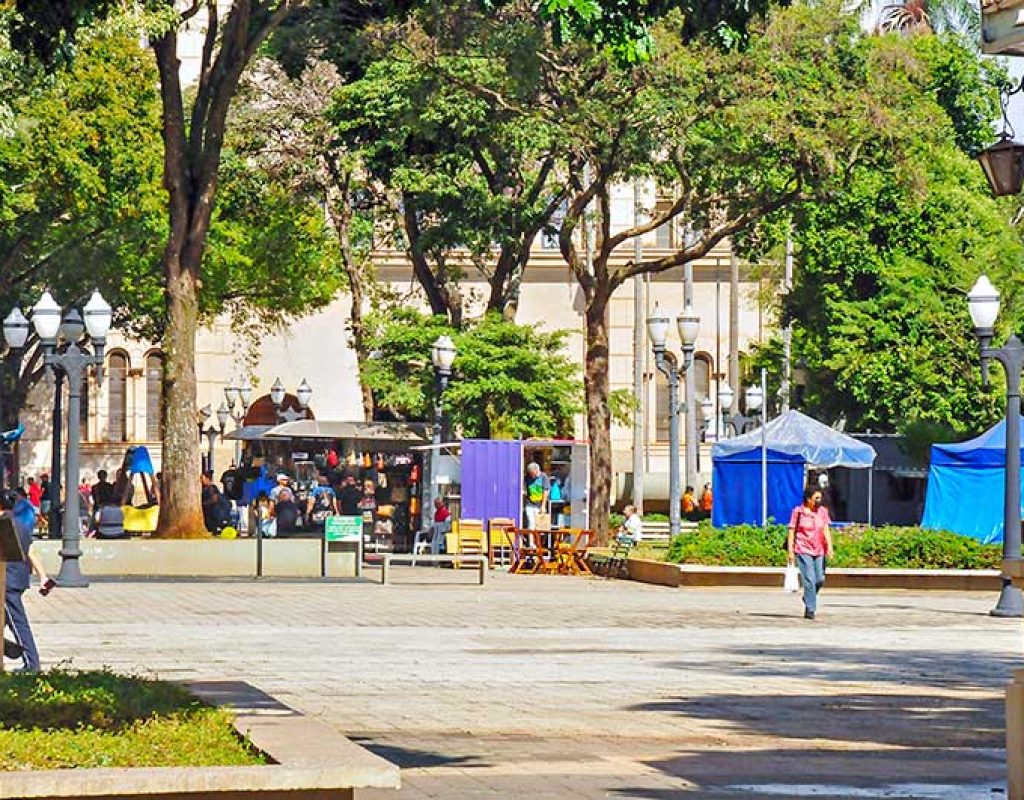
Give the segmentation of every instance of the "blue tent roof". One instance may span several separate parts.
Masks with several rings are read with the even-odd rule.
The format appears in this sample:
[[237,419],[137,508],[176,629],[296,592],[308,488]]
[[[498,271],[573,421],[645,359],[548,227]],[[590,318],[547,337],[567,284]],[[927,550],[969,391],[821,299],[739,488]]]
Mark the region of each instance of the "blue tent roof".
[[[807,466],[822,468],[838,467],[867,468],[873,464],[876,454],[873,447],[827,426],[795,410],[791,410],[768,422],[766,429],[767,449],[783,455],[800,457]],[[730,459],[753,450],[760,452],[762,445],[762,430],[758,429],[741,436],[715,443],[712,449],[712,459]]]
[[[976,438],[964,442],[949,444],[934,444],[931,450],[931,464],[938,466],[992,466],[1005,467],[1006,423],[1005,418]],[[1021,446],[1024,450],[1024,429],[1021,433]]]

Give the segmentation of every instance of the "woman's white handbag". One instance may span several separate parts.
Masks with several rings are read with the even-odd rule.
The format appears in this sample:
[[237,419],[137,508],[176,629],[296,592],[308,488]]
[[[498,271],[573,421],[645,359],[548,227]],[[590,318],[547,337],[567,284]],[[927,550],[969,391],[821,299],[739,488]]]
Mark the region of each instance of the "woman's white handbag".
[[787,593],[795,593],[800,591],[800,577],[798,568],[794,565],[790,564],[785,567],[785,573],[783,591]]

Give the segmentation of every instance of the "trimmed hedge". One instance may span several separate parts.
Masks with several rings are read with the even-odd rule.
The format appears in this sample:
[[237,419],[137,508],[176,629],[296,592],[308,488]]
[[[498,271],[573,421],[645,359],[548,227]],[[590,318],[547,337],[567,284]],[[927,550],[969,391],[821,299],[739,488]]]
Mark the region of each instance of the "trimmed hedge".
[[[984,545],[973,539],[949,532],[928,530],[916,527],[900,527],[890,526],[875,528],[856,526],[832,532],[835,555],[830,561],[830,566],[856,568],[950,569],[982,569],[999,568],[1003,551],[999,545]],[[696,532],[683,534],[672,540],[666,560],[684,563],[727,566],[783,566],[786,562],[784,543],[787,532],[786,526],[773,525],[766,528],[745,525],[719,529],[703,526]]]

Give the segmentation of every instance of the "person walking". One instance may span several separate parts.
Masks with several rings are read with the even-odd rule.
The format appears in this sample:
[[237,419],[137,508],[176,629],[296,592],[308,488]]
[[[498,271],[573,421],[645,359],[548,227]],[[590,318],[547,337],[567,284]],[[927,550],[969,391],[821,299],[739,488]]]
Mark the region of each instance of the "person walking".
[[29,672],[38,672],[41,667],[37,648],[23,601],[23,593],[29,589],[31,571],[29,553],[34,537],[35,512],[29,514],[16,512],[16,498],[13,492],[0,491],[0,514],[11,520],[25,556],[25,561],[6,562],[5,617],[22,651],[24,666],[20,671]]
[[817,597],[825,581],[826,558],[832,558],[833,546],[830,530],[831,521],[828,510],[822,503],[822,492],[816,487],[807,487],[804,492],[802,504],[792,510],[787,541],[788,563],[797,565],[801,576],[805,609],[804,618],[814,620],[817,608]]

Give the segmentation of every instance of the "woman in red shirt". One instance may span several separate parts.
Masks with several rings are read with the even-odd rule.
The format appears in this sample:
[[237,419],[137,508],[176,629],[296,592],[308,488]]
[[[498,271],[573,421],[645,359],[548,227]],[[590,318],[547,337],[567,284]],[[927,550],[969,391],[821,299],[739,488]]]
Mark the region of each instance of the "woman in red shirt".
[[804,490],[804,502],[793,510],[790,521],[787,542],[788,562],[797,564],[801,575],[806,619],[815,619],[817,596],[825,581],[825,560],[834,554],[830,530],[831,521],[828,511],[822,504],[822,493],[816,488],[810,487]]

